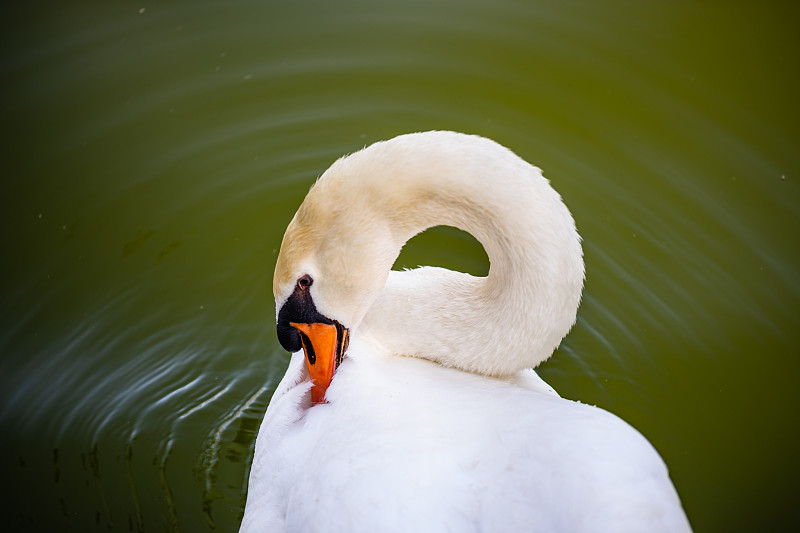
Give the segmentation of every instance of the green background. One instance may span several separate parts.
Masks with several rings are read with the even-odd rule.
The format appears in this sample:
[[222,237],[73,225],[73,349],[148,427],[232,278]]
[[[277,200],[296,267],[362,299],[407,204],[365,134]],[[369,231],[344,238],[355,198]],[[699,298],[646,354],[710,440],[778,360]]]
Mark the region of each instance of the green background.
[[[563,396],[609,409],[639,429],[663,455],[695,531],[784,531],[796,525],[800,406],[794,394],[800,375],[798,340],[800,193],[800,37],[797,8],[790,2],[379,0],[374,1],[90,2],[34,2],[4,6],[2,21],[2,254],[0,318],[0,455],[5,486],[3,531],[233,531],[239,526],[257,426],[289,359],[276,342],[270,278],[283,231],[311,183],[337,156],[410,130],[451,129],[492,137],[543,169],[571,209],[583,238],[588,279],[576,327],[539,373]],[[435,264],[479,274],[487,271],[486,255],[473,239],[455,230],[435,229],[412,241],[397,266]]]

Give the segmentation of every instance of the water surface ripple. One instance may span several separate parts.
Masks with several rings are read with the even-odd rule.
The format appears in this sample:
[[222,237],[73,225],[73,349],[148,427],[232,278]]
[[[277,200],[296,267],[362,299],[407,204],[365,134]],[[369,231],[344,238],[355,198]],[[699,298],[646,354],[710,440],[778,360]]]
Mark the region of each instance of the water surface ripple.
[[[339,156],[398,133],[438,128],[477,133],[496,139],[542,168],[570,207],[583,237],[588,279],[577,325],[540,372],[563,396],[610,409],[643,432],[665,458],[695,531],[782,530],[794,517],[798,403],[790,398],[800,373],[796,352],[800,295],[800,188],[798,42],[793,8],[778,2],[716,6],[691,2],[532,2],[512,0],[348,2],[212,2],[20,5],[8,9],[2,21],[4,159],[2,298],[0,302],[0,445],[10,492],[4,530],[231,531],[239,526],[257,427],[288,360],[275,340],[271,274],[284,229],[314,179]],[[453,229],[434,228],[412,241],[395,264],[399,268],[431,263],[482,275],[489,265],[477,241]]]

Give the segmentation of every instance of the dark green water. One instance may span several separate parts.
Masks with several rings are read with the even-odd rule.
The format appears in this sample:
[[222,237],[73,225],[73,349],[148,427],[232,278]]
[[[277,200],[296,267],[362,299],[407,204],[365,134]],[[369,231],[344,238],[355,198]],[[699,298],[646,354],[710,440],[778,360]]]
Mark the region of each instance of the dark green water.
[[[284,229],[312,181],[338,156],[395,134],[437,128],[481,134],[495,139],[542,168],[570,206],[584,240],[588,279],[577,326],[540,372],[563,396],[608,408],[640,429],[664,456],[695,531],[783,531],[796,526],[800,404],[794,395],[800,375],[800,185],[800,36],[797,9],[787,2],[379,1],[34,3],[5,7],[2,19],[2,300],[0,304],[0,427],[5,531],[233,531],[239,526],[256,429],[288,359],[276,342],[270,277]],[[486,272],[486,256],[474,241],[450,230],[433,230],[411,243],[398,265],[437,264],[477,273]]]

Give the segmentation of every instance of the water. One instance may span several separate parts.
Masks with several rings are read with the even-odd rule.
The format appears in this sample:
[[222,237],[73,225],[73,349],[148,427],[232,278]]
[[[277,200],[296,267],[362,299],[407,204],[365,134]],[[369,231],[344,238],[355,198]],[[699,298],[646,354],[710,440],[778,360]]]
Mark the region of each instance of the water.
[[[602,406],[625,418],[647,436],[665,458],[695,531],[783,530],[795,521],[799,405],[792,393],[800,376],[798,357],[800,138],[797,9],[783,3],[541,2],[487,1],[311,2],[30,3],[6,8],[2,21],[3,185],[0,329],[0,428],[5,491],[4,531],[230,531],[239,526],[256,429],[288,359],[276,342],[270,277],[284,228],[312,182],[337,156],[400,133],[437,128],[477,133],[496,139],[543,169],[570,206],[584,240],[588,279],[577,326],[540,372],[563,396]],[[473,239],[459,232],[436,228],[414,240],[397,265],[436,264],[480,274],[487,271],[486,255]]]

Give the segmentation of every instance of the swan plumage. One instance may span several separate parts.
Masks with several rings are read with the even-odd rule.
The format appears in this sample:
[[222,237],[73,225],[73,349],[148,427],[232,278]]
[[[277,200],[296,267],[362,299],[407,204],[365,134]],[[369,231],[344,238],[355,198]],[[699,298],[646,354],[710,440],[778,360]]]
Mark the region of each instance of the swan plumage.
[[[278,259],[273,284],[281,343],[294,352],[286,373],[272,397],[257,438],[241,531],[689,531],[689,525],[661,457],[644,437],[621,419],[599,408],[563,399],[531,369],[549,356],[574,323],[584,281],[580,240],[570,213],[539,170],[491,140],[452,132],[429,132],[399,136],[336,161],[314,185],[287,229]],[[434,267],[389,272],[403,244],[419,231],[441,223],[471,232],[483,245],[490,260],[489,276],[482,278]],[[320,379],[316,365],[328,356],[335,374]]]

